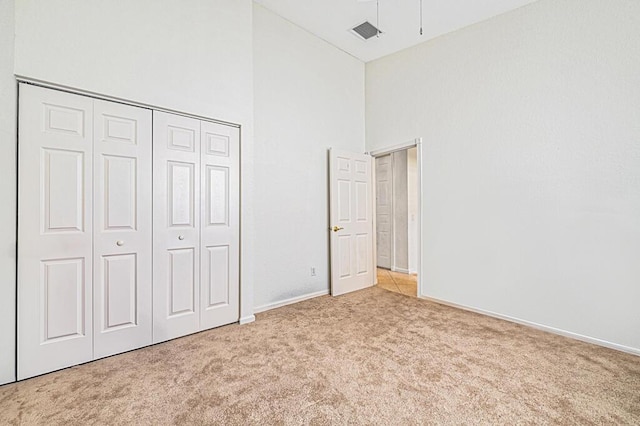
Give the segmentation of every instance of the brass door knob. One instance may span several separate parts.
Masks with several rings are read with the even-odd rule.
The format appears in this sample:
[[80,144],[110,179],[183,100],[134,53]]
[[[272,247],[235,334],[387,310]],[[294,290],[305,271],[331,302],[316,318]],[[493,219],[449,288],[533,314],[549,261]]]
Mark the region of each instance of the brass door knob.
[[342,227],[335,226],[332,228],[333,232],[338,232],[340,230],[345,229]]

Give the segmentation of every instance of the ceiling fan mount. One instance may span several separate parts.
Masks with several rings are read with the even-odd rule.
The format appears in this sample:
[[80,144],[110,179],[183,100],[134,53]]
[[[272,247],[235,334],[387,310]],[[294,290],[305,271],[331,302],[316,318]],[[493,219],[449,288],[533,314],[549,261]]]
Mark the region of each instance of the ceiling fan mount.
[[[422,37],[423,33],[423,0],[419,0],[420,9],[419,11],[420,23],[420,27],[419,32]],[[376,27],[380,28],[379,27],[379,0],[355,0],[360,3],[365,3],[376,2],[377,14],[377,18]],[[376,36],[379,37],[380,32],[380,30]]]

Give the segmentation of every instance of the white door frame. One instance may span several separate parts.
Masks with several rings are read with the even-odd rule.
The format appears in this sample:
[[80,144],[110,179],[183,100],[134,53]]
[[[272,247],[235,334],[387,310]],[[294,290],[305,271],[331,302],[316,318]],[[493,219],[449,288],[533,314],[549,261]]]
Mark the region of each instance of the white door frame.
[[[244,167],[243,148],[244,128],[242,124],[213,118],[157,105],[134,101],[130,99],[117,97],[95,92],[32,78],[16,74],[17,85],[23,83],[28,85],[86,97],[95,100],[107,101],[150,110],[168,113],[232,127],[239,129],[240,133],[239,142],[239,161],[238,165],[239,175],[239,250],[238,254],[239,264],[239,301],[238,305],[239,313],[238,324],[247,324],[255,321],[254,308],[251,304],[254,292],[252,284],[248,279],[244,278],[243,268],[246,268],[242,248],[247,238],[244,230],[246,219],[242,212],[244,195],[243,190],[246,171]],[[18,273],[16,269],[15,283],[17,289],[18,283]],[[15,327],[16,341],[17,339],[18,325],[16,322]],[[18,370],[14,369],[14,381]],[[19,135],[15,135],[19,144]],[[17,173],[18,183],[20,179]],[[93,325],[89,328],[93,331]],[[16,301],[18,296],[16,291]],[[0,380],[4,379],[3,375]]]
[[[422,200],[422,138],[417,138],[407,142],[389,146],[368,152],[368,154],[375,158],[415,147],[417,148],[417,180],[418,214],[417,231],[418,229],[417,275],[417,295],[420,299],[425,297],[422,263],[423,242],[422,233],[422,213],[423,209]],[[376,194],[376,180],[372,178],[373,195],[375,201]],[[374,253],[373,251],[374,260],[377,259],[377,243],[374,237]],[[373,224],[373,236],[377,235],[376,232],[376,222],[374,219]],[[376,218],[376,202],[373,203],[373,217]],[[375,161],[372,161],[372,173],[375,178]],[[374,277],[377,285],[377,273]]]

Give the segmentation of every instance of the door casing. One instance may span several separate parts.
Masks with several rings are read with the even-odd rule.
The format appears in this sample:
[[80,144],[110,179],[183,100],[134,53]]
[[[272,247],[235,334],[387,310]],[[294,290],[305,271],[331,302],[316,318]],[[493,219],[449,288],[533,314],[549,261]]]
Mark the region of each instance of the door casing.
[[[375,160],[375,158],[391,154],[395,152],[405,150],[416,147],[417,151],[417,185],[418,209],[418,224],[417,222],[418,238],[417,269],[418,273],[417,280],[417,296],[421,298],[426,297],[422,266],[423,239],[422,234],[422,214],[423,208],[422,185],[422,138],[417,138],[407,142],[385,147],[368,152]],[[376,179],[373,179],[372,186],[372,190],[375,197],[376,192]],[[377,259],[377,245],[374,238],[374,259]],[[376,218],[376,204],[374,201],[373,206],[373,217]],[[375,161],[372,161],[372,172],[375,177]],[[374,219],[373,224],[373,232],[376,236],[376,222]],[[374,275],[376,285],[377,283],[377,275]]]

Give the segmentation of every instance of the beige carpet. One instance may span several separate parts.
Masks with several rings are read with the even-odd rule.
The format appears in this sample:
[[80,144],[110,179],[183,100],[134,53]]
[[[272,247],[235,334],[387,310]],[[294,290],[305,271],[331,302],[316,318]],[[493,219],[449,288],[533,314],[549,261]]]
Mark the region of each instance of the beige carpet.
[[640,424],[640,358],[380,289],[374,288],[337,298],[322,297],[257,315],[257,322],[244,326],[232,325],[0,388],[0,424],[444,424]]

